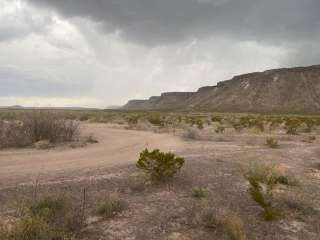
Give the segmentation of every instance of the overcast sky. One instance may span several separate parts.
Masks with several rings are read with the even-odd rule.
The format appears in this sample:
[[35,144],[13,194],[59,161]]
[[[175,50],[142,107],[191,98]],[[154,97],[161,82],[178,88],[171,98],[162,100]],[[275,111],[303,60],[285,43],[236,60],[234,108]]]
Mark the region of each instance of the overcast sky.
[[194,91],[203,86],[214,85],[219,81],[226,80],[234,75],[273,68],[320,64],[320,0],[314,0],[85,0],[0,0],[0,105],[49,106],[73,106],[102,107],[123,104],[129,99],[144,98],[166,91]]

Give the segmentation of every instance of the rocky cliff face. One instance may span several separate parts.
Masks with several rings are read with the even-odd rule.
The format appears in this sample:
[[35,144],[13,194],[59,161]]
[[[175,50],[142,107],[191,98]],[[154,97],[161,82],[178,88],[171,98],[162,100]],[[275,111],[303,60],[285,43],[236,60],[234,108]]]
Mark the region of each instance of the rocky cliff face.
[[200,88],[197,92],[179,93],[165,93],[158,97],[153,97],[148,100],[136,100],[130,101],[122,108],[129,110],[185,110],[208,111],[231,112],[248,112],[271,113],[320,113],[320,65],[315,66],[281,69],[270,70],[263,72],[252,73],[236,76],[230,80],[218,83],[217,86],[211,86]]

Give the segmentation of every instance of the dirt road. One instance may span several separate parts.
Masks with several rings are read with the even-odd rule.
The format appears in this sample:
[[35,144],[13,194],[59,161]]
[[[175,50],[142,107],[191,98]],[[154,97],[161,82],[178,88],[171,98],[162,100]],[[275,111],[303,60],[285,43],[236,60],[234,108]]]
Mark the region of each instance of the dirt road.
[[178,138],[168,134],[156,134],[151,132],[126,130],[112,128],[105,124],[89,124],[82,127],[83,134],[87,135],[92,133],[99,143],[82,148],[72,149],[69,147],[65,147],[48,150],[38,150],[32,149],[16,150],[0,151],[0,188],[6,187],[25,182],[35,178],[40,174],[42,179],[47,176],[62,175],[66,176],[70,173],[85,170],[119,166],[136,162],[140,152],[145,148],[159,148],[166,151],[176,151],[182,143]]

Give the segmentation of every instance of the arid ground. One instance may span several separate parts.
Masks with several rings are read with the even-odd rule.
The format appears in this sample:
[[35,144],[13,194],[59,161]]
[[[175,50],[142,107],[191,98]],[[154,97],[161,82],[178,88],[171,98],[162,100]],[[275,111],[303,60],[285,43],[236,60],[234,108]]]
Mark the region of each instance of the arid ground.
[[73,149],[67,146],[61,146],[54,149],[41,151],[32,148],[17,150],[15,149],[0,151],[0,188],[11,186],[18,184],[29,182],[37,178],[44,180],[58,176],[70,177],[70,174],[76,173],[80,176],[85,171],[90,171],[108,167],[123,166],[130,164],[134,164],[142,150],[146,148],[159,148],[165,151],[173,151],[181,147],[182,141],[177,137],[167,134],[160,135],[145,131],[129,131],[119,128],[113,128],[112,125],[100,124],[88,124],[82,126],[83,134],[92,135],[100,142],[90,146]]
[[[86,216],[86,224],[77,239],[143,240],[242,239],[273,240],[271,239],[296,240],[301,239],[318,240],[320,235],[320,135],[318,130],[297,135],[289,135],[282,131],[268,131],[260,132],[248,130],[239,132],[227,127],[222,133],[213,132],[214,125],[206,126],[201,130],[196,129],[198,136],[186,136],[183,130],[152,131],[127,129],[126,125],[87,122],[80,124],[83,134],[93,134],[99,143],[71,149],[68,145],[63,145],[47,150],[37,150],[32,148],[0,150],[0,210],[2,222],[9,224],[17,220],[16,206],[21,200],[61,193],[72,195],[75,201],[81,201],[83,189],[86,190],[85,212]],[[262,210],[248,193],[249,184],[244,176],[248,169],[255,164],[272,165],[288,177],[293,184],[280,184],[274,191],[273,201],[275,206],[281,210],[281,217],[274,221],[265,221],[261,214]],[[146,148],[152,149],[158,148],[165,152],[170,151],[185,158],[185,164],[179,174],[171,182],[156,185],[139,181],[142,175],[135,165],[141,151]],[[125,210],[113,217],[107,219],[97,216],[95,209],[99,202],[111,194],[115,194],[129,204]],[[226,231],[239,233],[226,234],[218,227],[208,226],[203,216],[208,211],[214,211],[217,217],[223,219],[235,219],[236,224],[230,220]],[[272,148],[265,144],[268,136],[278,140],[278,147]],[[204,189],[205,194],[199,197],[194,194],[195,189]]]

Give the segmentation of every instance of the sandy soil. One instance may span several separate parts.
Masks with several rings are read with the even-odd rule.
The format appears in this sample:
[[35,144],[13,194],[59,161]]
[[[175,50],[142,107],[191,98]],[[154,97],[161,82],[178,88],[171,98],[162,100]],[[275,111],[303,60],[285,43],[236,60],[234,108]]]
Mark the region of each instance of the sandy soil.
[[166,151],[172,151],[176,150],[181,146],[182,142],[179,138],[166,134],[156,134],[151,132],[139,131],[130,131],[122,129],[117,129],[105,124],[91,124],[82,126],[82,134],[87,135],[92,134],[100,143],[87,146],[83,148],[72,149],[68,146],[60,147],[50,150],[39,150],[33,149],[0,151],[0,188],[7,187],[29,181],[40,176],[42,181],[47,178],[57,175],[67,175],[76,171],[79,173],[100,168],[119,166],[137,161],[140,152],[145,148],[159,148]]
[[[45,196],[49,193],[68,193],[77,200],[73,202],[81,202],[82,188],[87,190],[87,205],[88,225],[81,240],[98,240],[102,239],[119,240],[198,240],[223,239],[218,231],[206,228],[198,222],[200,213],[208,206],[222,216],[229,214],[239,216],[244,225],[248,240],[296,240],[303,239],[318,240],[320,232],[320,187],[320,170],[314,167],[320,160],[320,134],[314,131],[317,140],[309,144],[303,140],[309,136],[304,134],[291,136],[280,133],[267,133],[255,134],[246,132],[238,133],[230,131],[223,134],[213,134],[209,140],[186,140],[172,134],[158,134],[150,132],[119,129],[109,125],[99,124],[84,125],[83,134],[93,133],[100,142],[81,149],[59,148],[48,151],[31,150],[0,151],[0,212],[10,216],[10,210],[20,195],[33,197],[35,187],[31,185],[15,189],[10,187],[17,183],[25,183],[32,180],[41,173],[41,186],[37,188],[38,194]],[[261,216],[261,209],[250,197],[247,191],[248,185],[243,174],[252,163],[274,164],[283,168],[288,176],[298,179],[298,186],[279,186],[276,191],[274,203],[283,211],[283,219],[273,222],[266,222]],[[153,148],[157,147],[164,151],[173,151],[186,159],[185,166],[177,177],[170,185],[146,186],[141,190],[135,190],[132,177],[140,173],[134,166],[140,151],[146,147]],[[128,202],[129,208],[114,218],[105,220],[96,216],[96,208],[101,200],[116,192],[120,198]],[[204,187],[209,193],[205,199],[196,199],[192,197],[193,187]],[[270,135],[279,140],[280,148],[272,149],[264,144]],[[201,131],[205,134],[208,129]]]

